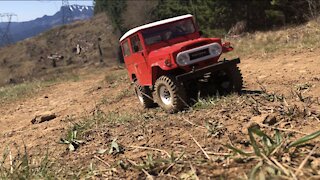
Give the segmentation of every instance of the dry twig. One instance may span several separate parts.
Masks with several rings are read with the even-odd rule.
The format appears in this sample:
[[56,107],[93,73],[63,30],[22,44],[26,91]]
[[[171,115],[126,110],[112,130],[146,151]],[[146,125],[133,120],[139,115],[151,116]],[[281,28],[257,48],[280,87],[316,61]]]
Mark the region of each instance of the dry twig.
[[207,159],[211,160],[211,159],[204,149],[202,148],[200,144],[196,141],[194,137],[190,134],[190,136],[197,145],[201,150],[203,152]]
[[199,180],[199,178],[196,173],[196,171],[192,164],[191,165],[191,161],[190,163],[189,161],[190,167],[192,171],[195,176],[195,179],[198,180]]
[[280,131],[293,132],[305,135],[309,135],[308,134],[303,132],[292,129],[287,129],[275,127],[270,126],[260,123],[258,123],[260,126],[268,128],[280,130]]
[[104,164],[108,166],[110,169],[111,165],[97,156],[95,154],[94,158],[98,159],[100,161]]
[[317,148],[318,144],[317,146],[316,144],[312,150],[308,155],[302,162],[298,168],[295,173],[295,175],[298,175],[301,171],[304,166],[308,160]]
[[194,126],[204,129],[207,129],[203,126],[197,125],[190,121],[184,117],[182,119],[188,123]]
[[151,150],[158,151],[164,153],[169,157],[171,157],[169,153],[167,151],[155,148],[149,147],[135,146],[128,146],[131,148],[142,149]]

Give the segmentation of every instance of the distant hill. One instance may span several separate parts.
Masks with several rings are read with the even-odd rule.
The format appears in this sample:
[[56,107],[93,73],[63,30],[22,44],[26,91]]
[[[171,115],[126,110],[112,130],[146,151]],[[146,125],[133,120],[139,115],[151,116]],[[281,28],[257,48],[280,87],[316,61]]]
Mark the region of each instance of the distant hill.
[[[23,22],[12,22],[10,26],[10,35],[14,43],[25,39],[31,37],[38,35],[40,33],[50,29],[56,26],[64,24],[62,18],[63,14],[63,10],[65,12],[67,19],[65,23],[67,24],[78,20],[83,20],[88,19],[92,17],[94,13],[94,9],[93,6],[69,5],[71,6],[65,6],[61,7],[59,11],[53,15],[52,16],[48,16],[46,15],[40,18],[38,18],[34,20]],[[0,28],[3,29],[6,25],[7,27],[7,23],[0,23]],[[0,46],[3,45],[4,42],[0,42]]]
[[[95,16],[88,20],[79,21],[63,26],[58,26],[35,36],[5,47],[0,47],[0,87],[7,83],[17,83],[35,79],[49,79],[54,76],[82,68],[110,65],[110,64],[118,62],[116,58],[118,45],[119,33],[116,32],[112,26],[112,22],[104,12]],[[64,58],[57,60],[55,68],[53,65],[52,60],[48,57],[56,54]],[[77,47],[81,48],[81,53],[77,53]],[[100,55],[99,45],[103,56]],[[103,63],[100,62],[102,58]]]

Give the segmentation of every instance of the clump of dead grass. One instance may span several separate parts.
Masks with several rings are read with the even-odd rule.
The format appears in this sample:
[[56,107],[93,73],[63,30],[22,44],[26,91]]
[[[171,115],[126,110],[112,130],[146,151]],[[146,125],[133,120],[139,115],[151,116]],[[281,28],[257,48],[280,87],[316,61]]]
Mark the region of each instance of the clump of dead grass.
[[[249,152],[238,148],[229,144],[225,145],[235,153],[246,157],[250,159],[255,159],[257,163],[251,171],[248,179],[254,179],[261,178],[259,179],[278,178],[288,178],[297,179],[297,176],[304,174],[310,176],[314,176],[311,174],[317,173],[316,170],[309,167],[308,169],[304,169],[308,160],[312,157],[315,158],[314,154],[317,148],[317,145],[313,146],[312,149],[308,148],[302,145],[320,136],[320,130],[305,136],[297,140],[290,142],[288,137],[282,137],[284,136],[280,131],[276,129],[273,137],[266,134],[262,131],[258,125],[254,125],[248,128],[248,132],[250,140],[250,145],[252,146],[253,152]],[[304,158],[300,163],[296,161],[297,159],[301,159]],[[292,160],[293,156],[295,160]]]
[[19,99],[20,98],[27,97],[30,95],[43,87],[43,84],[39,82],[35,82],[29,83],[26,82],[21,84],[4,86],[5,87],[0,87],[0,103],[2,103]]
[[268,55],[268,54],[277,53],[289,52],[293,53],[303,51],[312,51],[315,49],[320,47],[319,43],[320,39],[320,27],[319,23],[315,21],[311,21],[304,25],[293,27],[288,27],[284,29],[270,31],[264,32],[256,32],[252,34],[247,34],[240,37],[226,38],[226,40],[232,42],[235,50],[230,54],[244,57],[253,56],[257,56],[264,57]]
[[14,149],[6,148],[2,156],[0,163],[0,179],[52,179],[57,175],[51,167],[53,166],[53,161],[49,160],[49,156],[48,151],[44,154],[36,156],[30,156],[25,145],[22,151],[21,151],[17,144]]

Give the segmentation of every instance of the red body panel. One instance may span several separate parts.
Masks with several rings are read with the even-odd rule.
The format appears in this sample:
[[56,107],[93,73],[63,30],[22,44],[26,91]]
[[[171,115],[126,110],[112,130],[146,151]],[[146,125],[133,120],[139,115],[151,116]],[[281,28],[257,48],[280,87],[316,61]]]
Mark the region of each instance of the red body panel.
[[[221,43],[221,39],[217,38],[201,38],[198,30],[195,25],[195,31],[187,35],[161,42],[150,45],[146,44],[142,34],[143,30],[137,32],[131,35],[122,41],[121,44],[122,46],[128,39],[130,48],[131,55],[125,56],[124,57],[126,67],[131,80],[132,81],[136,78],[141,86],[150,86],[154,85],[155,81],[159,76],[159,68],[162,72],[167,71],[173,72],[176,70],[187,72],[192,70],[192,68],[201,68],[205,66],[210,65],[217,62],[220,56],[205,60],[191,65],[185,66],[179,66],[176,62],[176,57],[178,53],[184,51],[216,42],[222,46],[223,52],[226,52],[232,50],[230,46],[224,47]],[[143,50],[134,53],[131,45],[130,38],[138,34],[142,45]]]

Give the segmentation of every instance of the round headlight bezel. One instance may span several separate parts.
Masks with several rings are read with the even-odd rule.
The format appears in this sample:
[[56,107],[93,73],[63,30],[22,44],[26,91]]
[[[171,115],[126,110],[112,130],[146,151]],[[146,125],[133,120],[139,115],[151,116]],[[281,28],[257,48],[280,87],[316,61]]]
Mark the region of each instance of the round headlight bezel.
[[215,43],[210,46],[209,47],[210,54],[217,56],[219,56],[222,52],[222,46],[217,43]]
[[187,65],[189,61],[189,57],[187,53],[180,53],[182,54],[178,54],[177,59],[177,63],[181,65]]

